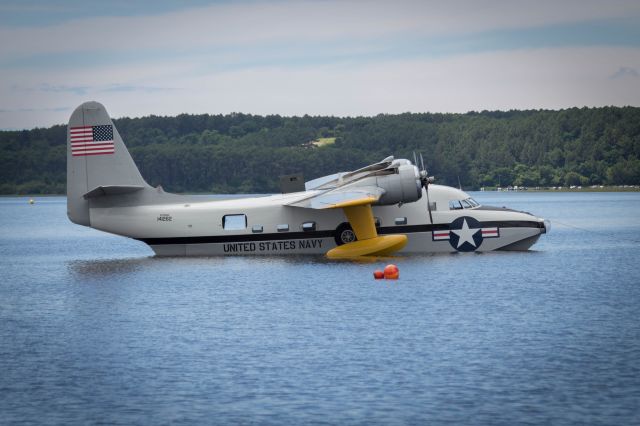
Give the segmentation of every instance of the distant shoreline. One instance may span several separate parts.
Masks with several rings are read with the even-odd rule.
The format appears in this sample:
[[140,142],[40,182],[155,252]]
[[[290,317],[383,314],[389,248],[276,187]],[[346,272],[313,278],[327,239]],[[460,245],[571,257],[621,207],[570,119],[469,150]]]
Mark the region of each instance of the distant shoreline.
[[640,185],[620,185],[618,186],[600,186],[578,187],[550,187],[520,188],[516,187],[510,188],[499,188],[489,187],[481,188],[474,191],[481,192],[640,192]]

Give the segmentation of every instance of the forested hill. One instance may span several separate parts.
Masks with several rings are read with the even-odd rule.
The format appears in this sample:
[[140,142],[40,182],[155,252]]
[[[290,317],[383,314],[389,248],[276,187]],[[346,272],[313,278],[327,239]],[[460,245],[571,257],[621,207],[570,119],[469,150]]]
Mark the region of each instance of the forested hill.
[[[114,121],[143,176],[153,186],[161,184],[165,190],[173,192],[258,193],[278,191],[278,177],[284,174],[303,172],[307,180],[339,171],[353,170],[391,155],[401,158],[412,158],[412,152],[422,152],[430,173],[436,177],[436,182],[472,189],[484,186],[550,186],[640,183],[640,107],[602,107],[554,111],[542,110],[468,113],[464,114],[414,113],[353,118],[260,116],[243,114],[217,115],[181,115],[174,117],[121,118]],[[66,177],[66,126],[59,125],[46,129],[0,132],[0,194],[64,193]]]

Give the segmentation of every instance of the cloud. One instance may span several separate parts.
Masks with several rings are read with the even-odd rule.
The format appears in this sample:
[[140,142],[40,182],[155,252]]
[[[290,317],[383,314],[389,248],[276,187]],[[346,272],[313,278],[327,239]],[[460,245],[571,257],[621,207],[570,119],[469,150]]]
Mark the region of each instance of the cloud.
[[58,107],[54,108],[30,108],[8,109],[0,109],[0,113],[11,113],[34,112],[64,112],[71,111],[71,107]]
[[[640,69],[640,49],[595,47],[576,49],[545,49],[489,52],[437,58],[415,58],[376,63],[356,64],[336,64],[296,68],[272,66],[204,74],[194,77],[190,75],[174,76],[153,75],[153,65],[146,69],[151,76],[143,87],[181,87],[179,94],[170,90],[146,91],[113,90],[99,92],[95,85],[87,97],[70,92],[36,92],[31,100],[0,92],[3,103],[26,109],[38,104],[42,109],[61,105],[77,105],[92,98],[105,104],[112,116],[173,115],[181,113],[228,113],[234,111],[259,114],[356,116],[406,112],[465,112],[470,110],[519,109],[554,109],[578,106],[637,105],[640,98],[640,84],[629,85],[618,79],[610,79],[610,64],[624,62],[634,69]],[[0,119],[0,127],[11,127],[63,123],[68,120],[67,114],[63,112]],[[79,70],[76,75],[60,74],[59,78],[77,79],[84,86],[83,73]],[[126,74],[124,69],[113,68],[104,74]],[[144,69],[138,69],[138,73],[144,76]]]
[[628,67],[620,67],[615,73],[610,76],[611,79],[636,78],[640,77],[640,73],[634,68]]
[[[29,127],[66,122],[68,114],[53,110],[60,105],[77,105],[91,98],[102,102],[117,116],[239,111],[253,113],[359,115],[413,111],[463,112],[474,109],[553,108],[588,105],[637,105],[640,96],[636,79],[640,64],[640,3],[628,1],[570,0],[561,2],[497,1],[412,2],[300,1],[224,3],[154,15],[91,17],[29,28],[0,27],[0,39],[14,41],[0,44],[0,107],[7,111],[0,119],[0,127]],[[612,75],[612,64],[625,64]]]
[[82,95],[95,94],[105,92],[141,92],[145,93],[160,92],[165,92],[181,90],[177,88],[166,87],[139,86],[124,84],[113,84],[105,86],[81,86],[53,85],[44,83],[34,87],[22,87],[15,85],[11,88],[16,91],[33,92],[71,93],[77,95]]
[[17,86],[13,86],[15,90],[32,91],[51,92],[56,93],[72,93],[78,95],[84,95],[91,89],[87,86],[78,86],[56,85],[42,84],[37,87],[31,88],[21,88]]
[[532,2],[521,0],[507,2],[489,1],[480,4],[456,1],[448,2],[411,1],[399,2],[377,1],[369,2],[329,0],[325,1],[284,1],[265,3],[261,2],[238,4],[225,3],[153,16],[87,18],[39,28],[0,28],[0,40],[19,40],[19,42],[0,44],[0,55],[20,55],[41,53],[84,52],[98,56],[108,51],[139,51],[143,49],[175,50],[252,45],[262,45],[284,41],[296,43],[331,40],[397,37],[402,34],[426,36],[449,34],[471,33],[508,28],[521,28],[570,22],[626,17],[640,15],[640,5],[627,1],[572,0],[560,2],[550,1]]
[[97,92],[127,92],[125,93],[136,92],[150,93],[159,92],[170,92],[182,90],[178,88],[166,87],[160,87],[138,86],[118,84],[95,90]]

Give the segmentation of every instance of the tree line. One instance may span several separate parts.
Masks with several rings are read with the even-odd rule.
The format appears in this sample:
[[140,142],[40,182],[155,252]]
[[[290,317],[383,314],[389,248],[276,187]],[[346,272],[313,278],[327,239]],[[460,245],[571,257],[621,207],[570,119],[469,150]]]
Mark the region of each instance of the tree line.
[[[143,176],[152,185],[160,185],[169,192],[255,193],[279,192],[279,175],[302,172],[307,180],[341,171],[352,170],[393,155],[397,158],[413,158],[413,152],[422,153],[429,172],[440,183],[472,189],[513,185],[535,187],[582,185],[640,184],[640,107],[603,107],[598,108],[574,108],[562,110],[486,111],[460,114],[422,113],[383,114],[372,117],[335,117],[317,116],[285,117],[277,115],[262,116],[236,113],[224,115],[184,114],[174,117],[121,118],[113,120]],[[0,131],[0,194],[64,194],[66,181],[66,126],[56,126],[19,131]],[[333,138],[334,143],[316,147],[307,143],[320,138]]]

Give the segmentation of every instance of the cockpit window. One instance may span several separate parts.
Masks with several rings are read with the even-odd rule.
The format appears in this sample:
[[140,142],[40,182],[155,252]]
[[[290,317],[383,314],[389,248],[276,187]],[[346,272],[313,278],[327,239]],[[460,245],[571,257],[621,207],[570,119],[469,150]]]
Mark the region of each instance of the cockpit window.
[[450,200],[449,203],[449,209],[452,210],[456,210],[464,208],[462,206],[462,205],[459,200]]
[[468,209],[480,206],[478,205],[480,204],[473,199],[473,198],[469,197],[469,198],[462,200],[450,200],[449,203],[449,210]]

